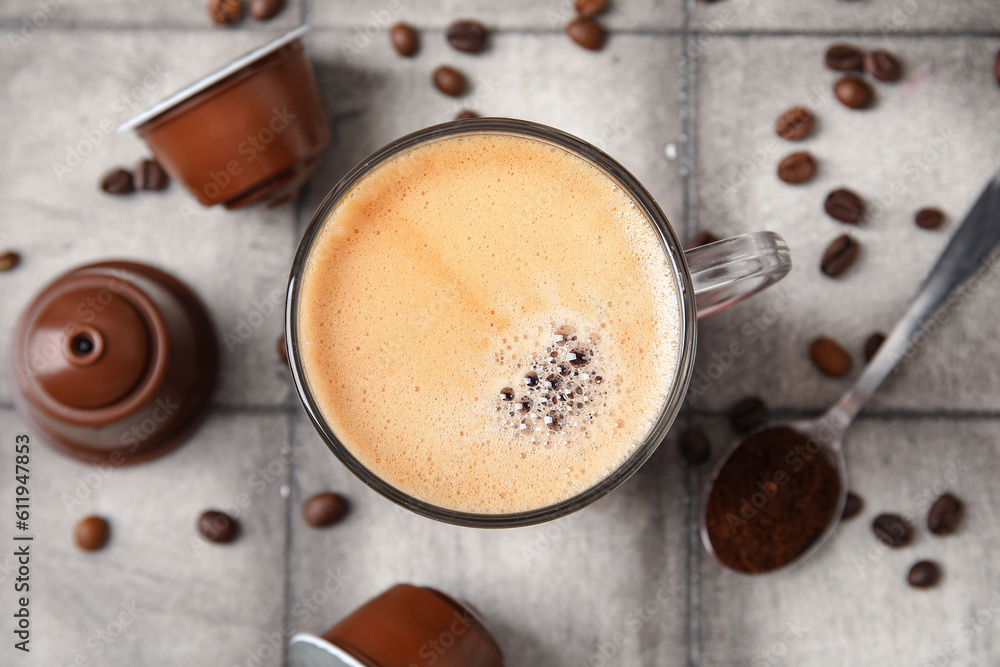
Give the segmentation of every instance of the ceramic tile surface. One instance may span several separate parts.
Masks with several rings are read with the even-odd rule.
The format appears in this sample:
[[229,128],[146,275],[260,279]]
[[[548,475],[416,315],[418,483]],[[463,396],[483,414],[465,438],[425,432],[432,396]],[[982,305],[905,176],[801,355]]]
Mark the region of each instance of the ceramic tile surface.
[[[437,587],[479,608],[504,649],[507,665],[554,667],[788,665],[986,665],[1000,663],[1000,572],[996,567],[1000,415],[1000,344],[997,339],[1000,268],[976,283],[884,385],[847,435],[849,486],[866,500],[862,515],[842,525],[815,557],[787,571],[753,579],[721,569],[703,550],[697,530],[703,488],[712,466],[687,467],[677,454],[676,432],[689,423],[707,429],[716,459],[735,436],[723,415],[741,397],[760,394],[778,416],[816,414],[860,375],[863,343],[871,332],[890,330],[992,171],[1000,154],[1000,92],[992,72],[1000,41],[1000,12],[992,0],[801,0],[612,0],[599,21],[609,29],[608,45],[596,54],[577,48],[562,32],[573,13],[571,1],[290,1],[275,21],[212,27],[203,2],[6,0],[0,4],[0,246],[21,252],[21,266],[0,275],[0,517],[0,666],[287,667],[286,641],[293,632],[320,633],[361,603],[399,581]],[[463,108],[552,125],[599,145],[645,183],[683,238],[703,228],[724,236],[770,228],[787,238],[795,266],[788,278],[768,292],[700,322],[697,373],[679,424],[644,467],[613,494],[571,517],[535,527],[495,531],[448,527],[397,508],[354,477],[328,450],[301,410],[274,342],[281,335],[287,271],[300,235],[327,192],[363,158],[401,135],[450,119]],[[74,266],[109,258],[138,259],[166,269],[188,283],[204,301],[220,337],[220,381],[208,417],[184,447],[138,467],[102,468],[77,463],[51,451],[14,413],[8,356],[16,320],[43,285]],[[152,103],[304,21],[314,28],[306,40],[334,135],[321,167],[298,200],[272,209],[204,210],[176,183],[163,192],[111,198],[96,187],[110,168],[136,164],[148,151],[135,136],[112,128]],[[904,64],[902,82],[876,85],[875,108],[857,113],[836,103],[822,53],[834,40],[893,50]],[[32,534],[32,652],[14,650],[17,566],[12,537]],[[923,525],[929,500],[947,489],[966,500],[966,520],[951,538],[932,537]],[[18,532],[14,519],[16,435],[31,436],[31,530]],[[301,517],[302,500],[321,490],[337,490],[351,502],[344,521],[327,529],[310,528]],[[842,342],[855,364],[846,378],[822,378],[809,362],[808,343],[822,334]],[[857,190],[873,212],[865,225],[849,229],[824,215],[823,199],[836,186]],[[918,529],[912,546],[884,549],[871,537],[870,520],[882,510],[910,515]],[[470,56],[447,47],[443,30],[456,18],[478,18],[492,30],[485,53]],[[817,270],[825,245],[847,230],[863,245],[858,263],[836,280]],[[194,530],[198,514],[212,507],[236,513],[242,530],[232,545],[209,545]],[[808,140],[792,144],[773,135],[775,117],[797,103],[813,108],[818,124]],[[112,540],[102,552],[82,553],[71,541],[74,523],[90,513],[109,518]],[[820,163],[816,179],[799,187],[776,179],[776,162],[794,150],[810,150]],[[400,19],[419,27],[423,46],[415,59],[400,59],[389,46],[387,28]],[[472,83],[469,93],[455,101],[430,86],[431,71],[442,63],[461,69]],[[940,561],[945,575],[939,587],[920,592],[905,585],[907,567],[922,557]],[[935,232],[915,228],[913,212],[931,204],[946,212],[946,224]]]

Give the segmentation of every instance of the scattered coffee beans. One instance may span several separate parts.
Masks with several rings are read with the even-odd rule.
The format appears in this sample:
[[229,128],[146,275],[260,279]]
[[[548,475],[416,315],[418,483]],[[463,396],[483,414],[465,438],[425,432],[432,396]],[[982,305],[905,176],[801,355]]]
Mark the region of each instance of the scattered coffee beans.
[[720,239],[710,231],[703,230],[696,233],[689,242],[687,249],[691,249],[719,241]]
[[605,31],[594,19],[581,17],[573,20],[567,26],[565,30],[566,34],[577,44],[582,47],[589,50],[598,50],[602,48],[605,38]]
[[160,164],[154,160],[150,159],[146,159],[141,162],[135,171],[134,180],[134,185],[137,190],[158,191],[165,190],[169,182],[169,178]]
[[15,269],[20,263],[20,256],[17,252],[11,251],[6,251],[0,254],[0,272],[5,272]]
[[413,27],[405,23],[401,22],[394,24],[389,33],[390,40],[395,50],[401,55],[405,57],[410,57],[415,55],[419,49],[420,42],[418,33]]
[[777,119],[775,128],[778,135],[786,140],[797,141],[805,138],[811,131],[814,125],[814,117],[810,111],[804,107],[798,106],[791,108],[785,112]]
[[101,189],[108,194],[121,195],[131,193],[135,190],[132,173],[124,169],[116,169],[105,176],[101,184]]
[[829,277],[837,277],[845,271],[855,262],[860,250],[860,244],[849,235],[842,235],[832,241],[825,251],[821,259],[820,267],[822,272]]
[[820,337],[813,342],[810,347],[810,356],[816,368],[829,377],[841,377],[850,372],[853,364],[850,356],[842,346],[833,339],[826,337]]
[[927,519],[927,526],[931,533],[940,536],[952,535],[958,528],[964,514],[964,505],[957,497],[950,493],[946,493],[938,498],[930,508]]
[[269,20],[278,14],[283,8],[285,3],[284,0],[250,0],[249,10],[252,17],[258,20]]
[[876,79],[883,82],[893,82],[898,81],[901,76],[902,68],[897,58],[887,51],[882,49],[877,49],[866,54],[864,58],[864,67],[865,71]]
[[860,514],[863,508],[863,501],[859,496],[849,491],[846,495],[845,505],[842,513],[841,520],[848,520]]
[[824,206],[826,213],[836,220],[844,223],[857,224],[861,222],[865,212],[865,205],[859,196],[847,189],[839,189],[831,192],[825,201]]
[[812,179],[816,172],[817,168],[816,161],[810,153],[803,151],[793,153],[787,156],[780,161],[777,168],[778,177],[783,181],[790,184],[802,184]]
[[847,76],[842,78],[835,84],[834,89],[835,95],[840,102],[846,106],[852,109],[860,110],[869,108],[872,104],[874,100],[874,93],[871,87],[865,81],[853,76]]
[[462,96],[466,89],[466,80],[463,74],[457,70],[449,66],[439,66],[433,73],[433,84],[444,94],[454,97]]
[[766,572],[790,563],[809,549],[824,533],[835,517],[841,488],[839,472],[825,455],[798,456],[796,452],[818,452],[809,437],[786,427],[772,427],[744,437],[739,447],[723,465],[711,487],[706,506],[706,531],[716,557],[731,568],[748,573]]
[[886,339],[886,335],[880,332],[875,332],[866,341],[864,347],[864,355],[866,362],[870,362]]
[[209,0],[207,8],[210,19],[217,25],[227,25],[232,24],[240,20],[243,14],[243,5],[242,0]]
[[859,49],[851,45],[845,44],[836,44],[829,47],[825,55],[825,64],[829,68],[836,71],[855,71],[862,69],[863,54]]
[[313,527],[325,527],[337,522],[346,512],[347,504],[341,496],[332,492],[324,492],[313,495],[304,502],[302,508],[302,516],[306,523]]
[[473,20],[462,20],[451,23],[446,32],[446,38],[449,44],[457,50],[468,53],[479,53],[483,51],[486,45],[487,31],[481,23]]
[[915,223],[918,227],[929,230],[938,228],[943,224],[945,217],[943,212],[934,208],[925,208],[918,211],[915,215]]
[[79,548],[88,551],[96,551],[101,549],[108,543],[110,536],[110,525],[104,518],[96,516],[90,516],[79,521],[74,528],[74,539]]
[[574,7],[578,15],[585,18],[591,18],[599,14],[605,10],[607,5],[607,0],[574,0]]
[[769,413],[766,403],[758,397],[752,396],[741,400],[732,407],[729,412],[729,420],[734,430],[740,433],[749,431],[765,423]]
[[912,540],[913,532],[912,528],[903,518],[898,515],[892,514],[881,514],[875,518],[872,524],[872,528],[874,533],[879,540],[886,545],[891,547],[898,548],[905,546]]
[[204,512],[199,518],[197,524],[198,530],[205,539],[211,542],[218,543],[226,543],[230,542],[235,538],[237,530],[237,525],[234,519],[222,512],[211,510]]
[[679,449],[682,457],[690,464],[696,465],[705,462],[710,457],[711,451],[711,445],[708,436],[700,429],[691,428],[686,430],[681,433],[678,439]]
[[455,114],[454,120],[463,120],[477,118],[481,116],[473,110],[464,109]]
[[941,577],[941,570],[937,563],[927,560],[923,560],[916,563],[912,566],[907,576],[907,581],[912,587],[919,588],[927,588],[935,586],[939,581]]

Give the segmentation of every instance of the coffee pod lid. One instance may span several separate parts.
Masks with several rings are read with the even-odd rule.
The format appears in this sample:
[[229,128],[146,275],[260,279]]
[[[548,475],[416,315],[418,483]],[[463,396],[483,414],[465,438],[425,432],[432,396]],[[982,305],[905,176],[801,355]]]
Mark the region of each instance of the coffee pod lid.
[[303,25],[280,37],[240,57],[231,63],[191,84],[145,111],[125,122],[117,128],[118,133],[135,129],[235,73],[297,39],[307,33],[311,27]]
[[325,639],[309,634],[301,633],[293,636],[289,644],[289,667],[371,667]]
[[127,414],[165,374],[169,355],[167,329],[159,311],[146,294],[125,282],[107,274],[82,272],[66,276],[52,284],[36,300],[26,314],[19,332],[15,353],[16,370],[27,398],[50,414],[72,423],[97,426],[114,420],[119,412]]

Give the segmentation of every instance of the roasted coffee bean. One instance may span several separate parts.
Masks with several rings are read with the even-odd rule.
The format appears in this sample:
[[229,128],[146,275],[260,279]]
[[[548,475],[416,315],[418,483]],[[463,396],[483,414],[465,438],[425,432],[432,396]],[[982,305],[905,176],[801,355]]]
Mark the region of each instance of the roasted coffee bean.
[[964,503],[951,493],[946,493],[938,498],[930,508],[927,519],[927,526],[931,533],[940,536],[951,535],[956,531],[964,515]]
[[720,239],[711,232],[706,230],[703,230],[696,233],[689,242],[687,249],[691,249],[719,241]]
[[269,20],[278,14],[283,8],[285,3],[284,0],[250,0],[249,10],[252,17],[258,20]]
[[816,172],[817,168],[816,161],[810,153],[802,151],[790,154],[781,160],[778,165],[777,170],[778,177],[783,181],[790,184],[799,184],[804,183],[812,179]]
[[689,464],[699,464],[705,462],[710,457],[711,451],[711,445],[708,436],[700,429],[691,428],[686,430],[681,433],[678,439],[678,444],[681,455]]
[[276,351],[280,360],[281,359],[287,366],[289,363],[289,359],[287,354],[286,339],[284,335],[283,335],[278,338],[276,345]]
[[411,25],[401,22],[394,24],[389,33],[390,40],[395,50],[401,55],[405,57],[410,57],[416,54],[419,49],[420,41],[417,31]]
[[900,516],[893,514],[881,514],[874,519],[872,525],[873,532],[880,541],[888,546],[896,548],[902,547],[906,545],[911,541],[913,534],[912,527]]
[[842,78],[835,84],[834,89],[835,95],[840,102],[849,108],[858,110],[870,108],[874,100],[874,92],[870,86],[865,81],[853,76],[847,76]]
[[841,377],[850,372],[853,364],[850,356],[840,344],[828,337],[820,337],[813,342],[810,347],[810,356],[816,368],[829,377]]
[[912,586],[916,588],[927,588],[935,586],[940,580],[941,576],[941,569],[935,561],[923,560],[914,564],[909,571],[907,577],[907,582]]
[[842,235],[831,242],[822,256],[820,267],[822,272],[829,277],[834,277],[838,276],[848,269],[855,261],[860,250],[860,244],[854,239],[847,235]]
[[121,195],[131,193],[135,190],[132,173],[123,169],[116,169],[105,176],[101,184],[101,188],[104,192],[115,195]]
[[146,159],[141,162],[135,171],[134,180],[135,188],[139,190],[156,191],[160,191],[165,190],[169,182],[169,178],[160,164],[154,160],[150,159]]
[[477,118],[481,116],[473,110],[464,109],[459,111],[454,118],[454,120],[463,120]]
[[199,518],[197,524],[198,529],[202,536],[207,540],[216,543],[226,543],[230,542],[235,538],[237,530],[237,525],[234,519],[222,512],[211,510],[204,512]]
[[598,50],[602,48],[605,40],[605,32],[602,26],[594,20],[589,18],[577,18],[569,23],[565,30],[566,34],[577,44],[582,47],[589,50]]
[[825,201],[824,206],[826,213],[836,220],[849,224],[857,224],[861,222],[865,212],[865,204],[859,196],[847,189],[839,189],[831,192]]
[[463,74],[457,70],[449,66],[439,66],[433,73],[433,83],[444,94],[454,97],[462,96],[466,89],[466,80]]
[[864,347],[864,355],[866,362],[870,362],[886,339],[886,335],[880,332],[875,332],[866,341]]
[[240,20],[243,14],[243,4],[242,0],[209,0],[207,10],[210,18],[216,25],[227,25],[232,24]]
[[810,111],[804,107],[798,106],[791,108],[785,112],[777,119],[775,129],[777,134],[781,137],[787,140],[795,141],[803,139],[810,133],[814,125],[814,117]]
[[747,432],[766,422],[769,412],[766,403],[758,397],[752,396],[743,399],[734,405],[730,410],[728,415],[730,423],[735,430],[740,433]]
[[12,270],[20,264],[20,255],[13,251],[7,251],[0,254],[0,272],[4,272]]
[[883,49],[876,49],[866,54],[864,58],[864,67],[865,71],[876,79],[883,82],[893,82],[898,81],[901,76],[902,68],[895,56]]
[[457,50],[468,53],[479,53],[483,51],[486,45],[487,31],[481,23],[473,20],[462,20],[451,23],[446,32],[446,38],[449,44]]
[[829,68],[836,71],[855,71],[862,69],[863,57],[863,53],[854,46],[846,44],[836,44],[829,47],[825,55],[825,64]]
[[841,520],[848,520],[860,514],[863,508],[863,502],[861,498],[852,492],[848,492],[846,496],[844,508],[842,513]]
[[915,215],[915,224],[919,227],[929,230],[938,228],[943,224],[945,217],[943,212],[934,208],[925,208],[918,211]]
[[338,494],[331,492],[322,492],[312,496],[303,503],[302,510],[302,516],[306,523],[313,527],[321,527],[328,526],[338,521],[345,514],[347,507],[346,501]]
[[86,551],[96,551],[101,549],[108,543],[110,536],[110,525],[104,518],[96,516],[90,516],[79,521],[74,528],[74,539],[78,547]]
[[607,0],[574,0],[574,7],[578,15],[585,18],[591,18],[599,14],[605,10],[607,5]]

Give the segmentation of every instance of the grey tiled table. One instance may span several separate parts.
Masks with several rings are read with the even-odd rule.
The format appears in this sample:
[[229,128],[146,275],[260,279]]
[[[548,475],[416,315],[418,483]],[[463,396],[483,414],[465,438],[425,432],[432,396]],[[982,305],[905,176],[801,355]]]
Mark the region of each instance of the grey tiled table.
[[[38,446],[34,456],[33,652],[27,657],[11,650],[12,559],[5,546],[0,561],[0,665],[282,665],[281,626],[316,632],[396,580],[434,585],[473,602],[487,614],[513,666],[997,664],[1000,660],[999,486],[1000,460],[1000,282],[986,283],[952,312],[947,323],[886,384],[848,436],[850,484],[867,500],[862,518],[847,523],[815,558],[788,572],[751,579],[718,568],[699,545],[695,528],[705,470],[684,468],[671,438],[621,490],[581,513],[547,526],[488,533],[437,524],[396,509],[363,487],[327,452],[300,410],[273,344],[281,331],[280,295],[298,237],[324,193],[360,158],[403,133],[452,117],[457,107],[428,86],[429,73],[439,62],[454,62],[472,74],[476,86],[463,103],[489,115],[523,117],[563,128],[605,148],[646,183],[682,235],[703,227],[727,234],[769,227],[785,235],[797,266],[776,290],[701,323],[699,371],[716,374],[713,355],[740,341],[748,351],[688,403],[679,425],[703,425],[719,448],[733,436],[722,415],[736,399],[761,394],[779,416],[815,415],[851,381],[819,378],[807,363],[807,343],[822,332],[842,340],[858,360],[868,333],[890,327],[1000,155],[1000,91],[990,77],[1000,23],[996,0],[723,0],[710,4],[665,0],[618,0],[603,20],[613,31],[606,49],[596,55],[577,49],[561,34],[568,2],[534,1],[293,2],[275,22],[222,31],[207,25],[201,0],[170,2],[5,0],[0,8],[0,244],[21,251],[24,265],[0,277],[0,348],[8,350],[13,324],[39,285],[74,265],[106,257],[132,257],[165,267],[193,285],[208,304],[219,332],[232,332],[256,309],[270,312],[242,345],[222,349],[222,379],[210,417],[187,445],[161,460],[104,476]],[[181,187],[124,201],[107,199],[94,185],[108,167],[146,154],[133,136],[92,134],[104,118],[116,121],[303,20],[315,27],[307,41],[336,134],[323,166],[299,201],[273,210],[195,211]],[[832,101],[821,53],[834,38],[890,48],[905,60],[905,81],[877,87],[879,102],[871,112],[852,113]],[[815,270],[822,248],[841,230],[820,211],[825,192],[844,184],[873,201],[895,188],[894,200],[858,235],[865,247],[859,264],[836,282]],[[969,502],[967,520],[957,537],[933,540],[922,530],[912,547],[890,553],[875,544],[866,525],[879,509],[922,516],[930,497],[949,487]],[[776,181],[773,165],[794,147],[771,137],[774,116],[796,102],[814,105],[820,124],[804,146],[821,160],[817,180],[795,189]],[[205,547],[194,534],[193,519],[203,507],[231,505],[242,492],[253,499],[239,514],[245,533],[230,547]],[[341,490],[354,502],[346,522],[323,532],[306,528],[297,511],[303,497],[326,487]],[[486,55],[454,54],[442,43],[441,29],[460,16],[476,16],[498,29]],[[115,534],[107,550],[84,556],[70,544],[74,521],[96,511],[112,518]],[[4,382],[0,386],[0,498],[11,501],[12,436],[22,430]],[[420,58],[403,61],[390,52],[384,32],[385,16],[412,21],[425,32]],[[946,578],[937,590],[914,592],[902,580],[909,563],[926,556],[943,562]],[[923,205],[941,206],[950,219],[940,232],[918,231],[909,219]],[[94,149],[60,180],[53,165],[88,140]],[[3,520],[0,537],[8,545],[11,527]]]

